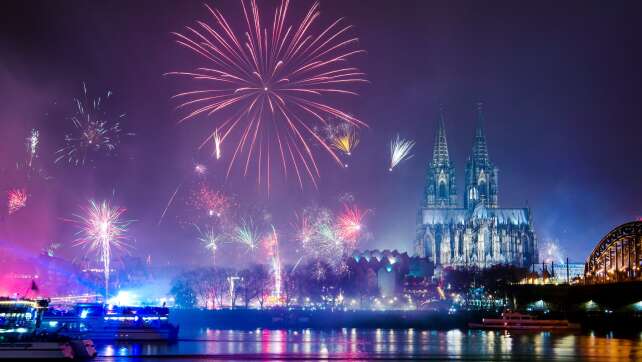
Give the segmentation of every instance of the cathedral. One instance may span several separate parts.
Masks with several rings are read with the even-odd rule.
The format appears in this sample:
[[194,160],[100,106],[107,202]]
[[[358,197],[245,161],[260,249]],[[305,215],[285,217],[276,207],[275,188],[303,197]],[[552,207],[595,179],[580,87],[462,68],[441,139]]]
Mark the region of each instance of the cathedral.
[[437,267],[478,267],[483,268],[498,264],[510,264],[526,267],[538,262],[537,242],[531,221],[530,208],[499,208],[498,170],[490,160],[483,125],[483,114],[482,105],[478,103],[477,114],[477,124],[472,148],[466,164],[463,199],[463,207],[459,206],[455,176],[455,168],[449,153],[443,112],[441,112],[434,144],[432,161],[428,165],[422,202],[418,215],[417,239],[415,247],[417,255],[425,257]]

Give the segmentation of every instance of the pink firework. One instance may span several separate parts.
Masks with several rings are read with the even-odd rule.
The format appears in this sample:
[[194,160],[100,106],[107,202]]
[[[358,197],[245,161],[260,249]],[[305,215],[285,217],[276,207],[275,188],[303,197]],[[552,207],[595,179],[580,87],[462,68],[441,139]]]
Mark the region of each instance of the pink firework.
[[262,24],[260,12],[255,0],[247,2],[241,0],[241,6],[246,29],[236,33],[221,12],[206,5],[208,11],[214,19],[213,25],[197,20],[197,26],[187,27],[185,34],[175,33],[177,43],[189,49],[205,61],[204,65],[192,71],[168,73],[189,77],[200,85],[197,89],[176,94],[183,101],[178,107],[190,110],[181,121],[201,115],[216,116],[215,131],[200,146],[207,144],[212,136],[220,132],[219,145],[229,137],[235,140],[227,171],[228,177],[235,162],[241,163],[245,176],[250,166],[256,167],[259,185],[263,180],[270,189],[271,170],[275,166],[280,168],[285,176],[295,173],[301,188],[306,174],[315,185],[320,174],[310,141],[317,142],[341,167],[343,164],[332,147],[317,130],[327,124],[326,118],[332,116],[356,127],[367,126],[363,122],[328,102],[336,96],[358,94],[349,88],[358,83],[366,82],[365,75],[356,68],[345,65],[350,57],[365,51],[356,48],[358,39],[348,35],[351,26],[339,19],[315,33],[316,22],[320,15],[318,2],[314,3],[300,22],[291,24],[286,21],[290,0],[283,0],[268,25]]
[[113,252],[112,248],[119,249],[124,249],[128,247],[126,240],[126,235],[127,229],[131,222],[123,219],[123,215],[127,210],[120,207],[113,207],[109,202],[105,201],[98,203],[91,200],[88,207],[83,209],[84,214],[75,215],[76,219],[73,221],[79,225],[78,237],[75,246],[84,246],[90,251],[96,252],[99,258],[103,262],[103,266],[105,289],[105,300],[108,300],[109,294],[109,281],[111,269],[110,265]]
[[337,225],[338,233],[341,237],[343,239],[355,245],[363,228],[362,221],[367,212],[362,211],[355,206],[344,205],[344,212],[337,217]]
[[201,211],[205,212],[208,217],[220,217],[230,208],[232,201],[226,195],[219,191],[213,190],[205,185],[203,184],[194,192],[191,198],[188,202],[190,205]]
[[16,189],[12,189],[8,191],[7,195],[8,199],[7,203],[8,209],[8,214],[10,215],[25,207],[28,197],[28,195],[25,188],[17,188]]

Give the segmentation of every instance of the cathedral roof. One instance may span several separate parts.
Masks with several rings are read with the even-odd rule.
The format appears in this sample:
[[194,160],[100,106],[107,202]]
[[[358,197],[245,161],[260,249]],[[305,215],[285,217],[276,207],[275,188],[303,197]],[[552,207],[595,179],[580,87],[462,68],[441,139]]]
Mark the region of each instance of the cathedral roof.
[[530,223],[529,216],[529,210],[526,208],[496,208],[476,207],[473,211],[461,208],[453,209],[436,209],[428,208],[422,210],[422,224],[427,225],[445,224],[462,225],[466,224],[470,221],[489,219],[495,219],[498,225],[527,225]]
[[450,166],[450,161],[446,134],[444,116],[443,109],[440,114],[437,132],[435,136],[435,140],[434,144],[432,164],[434,166]]

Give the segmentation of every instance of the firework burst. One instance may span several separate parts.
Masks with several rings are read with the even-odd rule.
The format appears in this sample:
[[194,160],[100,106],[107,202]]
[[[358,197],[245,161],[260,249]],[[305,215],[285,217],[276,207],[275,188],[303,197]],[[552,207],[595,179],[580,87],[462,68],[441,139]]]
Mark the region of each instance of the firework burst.
[[249,252],[255,251],[259,243],[260,238],[260,234],[252,221],[252,220],[247,221],[244,219],[242,219],[240,224],[234,229],[233,237],[235,241],[246,247]]
[[215,217],[220,218],[231,207],[232,203],[231,199],[221,192],[211,189],[206,184],[201,184],[192,195],[188,201],[188,205],[192,206],[209,217]]
[[337,219],[337,225],[338,233],[341,237],[343,239],[350,243],[353,248],[356,243],[362,230],[362,221],[366,213],[355,206],[344,205],[344,211]]
[[208,250],[212,253],[213,262],[215,260],[217,251],[219,246],[223,239],[223,235],[219,234],[212,228],[208,228],[203,231],[196,225],[193,226],[198,230],[199,234],[199,240],[204,246]]
[[15,188],[17,189],[12,189],[7,192],[7,206],[8,214],[10,215],[16,212],[25,207],[27,202],[28,196],[26,189],[22,188]]
[[391,141],[390,146],[390,153],[391,159],[390,164],[389,171],[391,171],[401,162],[408,159],[414,157],[410,153],[415,144],[415,142],[411,140],[401,139],[399,135],[397,135],[396,138]]
[[[262,23],[259,9],[255,1],[240,1],[247,28],[240,39],[221,12],[206,5],[207,11],[215,18],[214,26],[199,20],[196,27],[187,27],[185,34],[175,33],[177,43],[189,49],[205,61],[207,65],[188,72],[173,72],[169,74],[191,77],[201,85],[198,89],[177,94],[175,97],[183,100],[179,107],[190,110],[181,121],[201,115],[217,116],[216,130],[221,132],[221,143],[229,137],[237,140],[227,170],[228,177],[235,162],[240,162],[246,176],[251,165],[256,166],[259,184],[266,181],[269,191],[272,168],[277,165],[287,177],[289,171],[295,174],[302,188],[305,175],[315,184],[320,173],[307,137],[316,140],[338,164],[344,166],[333,149],[316,130],[317,125],[326,123],[324,117],[332,116],[356,127],[365,126],[361,121],[327,102],[332,95],[357,95],[349,88],[357,83],[366,82],[364,74],[356,68],[343,65],[353,56],[364,51],[355,48],[358,40],[347,36],[351,26],[343,24],[342,19],[337,20],[316,34],[313,30],[320,14],[318,2],[313,4],[300,23],[290,25],[285,21],[290,1],[283,0],[274,15],[272,23],[265,27]],[[213,133],[201,145],[207,144]]]
[[120,122],[126,114],[114,115],[108,111],[107,103],[112,95],[110,90],[104,96],[93,99],[89,96],[86,86],[83,82],[83,94],[74,100],[75,104],[75,114],[70,118],[74,127],[74,131],[65,135],[65,146],[56,151],[55,163],[64,160],[75,166],[82,165],[89,161],[92,154],[97,153],[113,154],[119,147],[121,135],[134,135],[130,133],[122,133]]
[[123,219],[122,217],[126,210],[119,207],[112,207],[106,200],[101,203],[97,203],[91,200],[88,207],[84,209],[85,215],[74,215],[76,219],[75,221],[80,227],[76,241],[75,246],[82,246],[88,249],[88,251],[97,253],[103,264],[104,277],[105,283],[105,300],[107,300],[109,295],[109,285],[110,267],[112,252],[112,248],[117,249],[124,249],[128,247],[126,240],[126,235],[127,229],[131,222]]
[[349,156],[359,143],[359,139],[354,127],[349,124],[344,123],[340,128],[337,134],[331,138],[331,146]]
[[342,258],[351,253],[356,246],[362,227],[362,220],[365,213],[353,206],[351,207],[346,206],[344,213],[336,218],[330,210],[323,208],[307,208],[301,214],[297,215],[298,223],[296,227],[295,236],[299,243],[301,256],[297,264],[303,259],[307,258],[325,261],[332,266],[339,269]]
[[558,263],[564,263],[564,255],[563,257],[564,252],[557,242],[553,240],[544,243],[540,248],[540,254],[539,258],[542,262],[549,263],[553,262]]

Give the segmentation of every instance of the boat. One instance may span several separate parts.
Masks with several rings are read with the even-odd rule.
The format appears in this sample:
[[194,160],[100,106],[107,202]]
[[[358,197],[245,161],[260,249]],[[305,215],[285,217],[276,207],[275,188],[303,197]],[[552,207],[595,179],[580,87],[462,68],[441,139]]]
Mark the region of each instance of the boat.
[[481,323],[468,323],[469,328],[476,329],[504,330],[525,331],[567,331],[580,330],[580,324],[571,323],[567,320],[553,319],[538,319],[531,315],[514,312],[503,312],[501,318],[483,318]]
[[91,340],[77,340],[40,330],[43,313],[49,303],[45,300],[15,299],[2,297],[0,301],[0,359],[17,360],[21,359],[42,360],[52,359],[56,360],[67,359],[90,359],[96,356],[96,350]]
[[53,331],[60,334],[78,338],[85,337],[94,340],[125,341],[175,341],[178,335],[179,327],[169,323],[169,309],[164,307],[136,307],[105,305],[98,303],[79,303],[69,310],[60,310],[51,308],[44,314],[43,325]]

